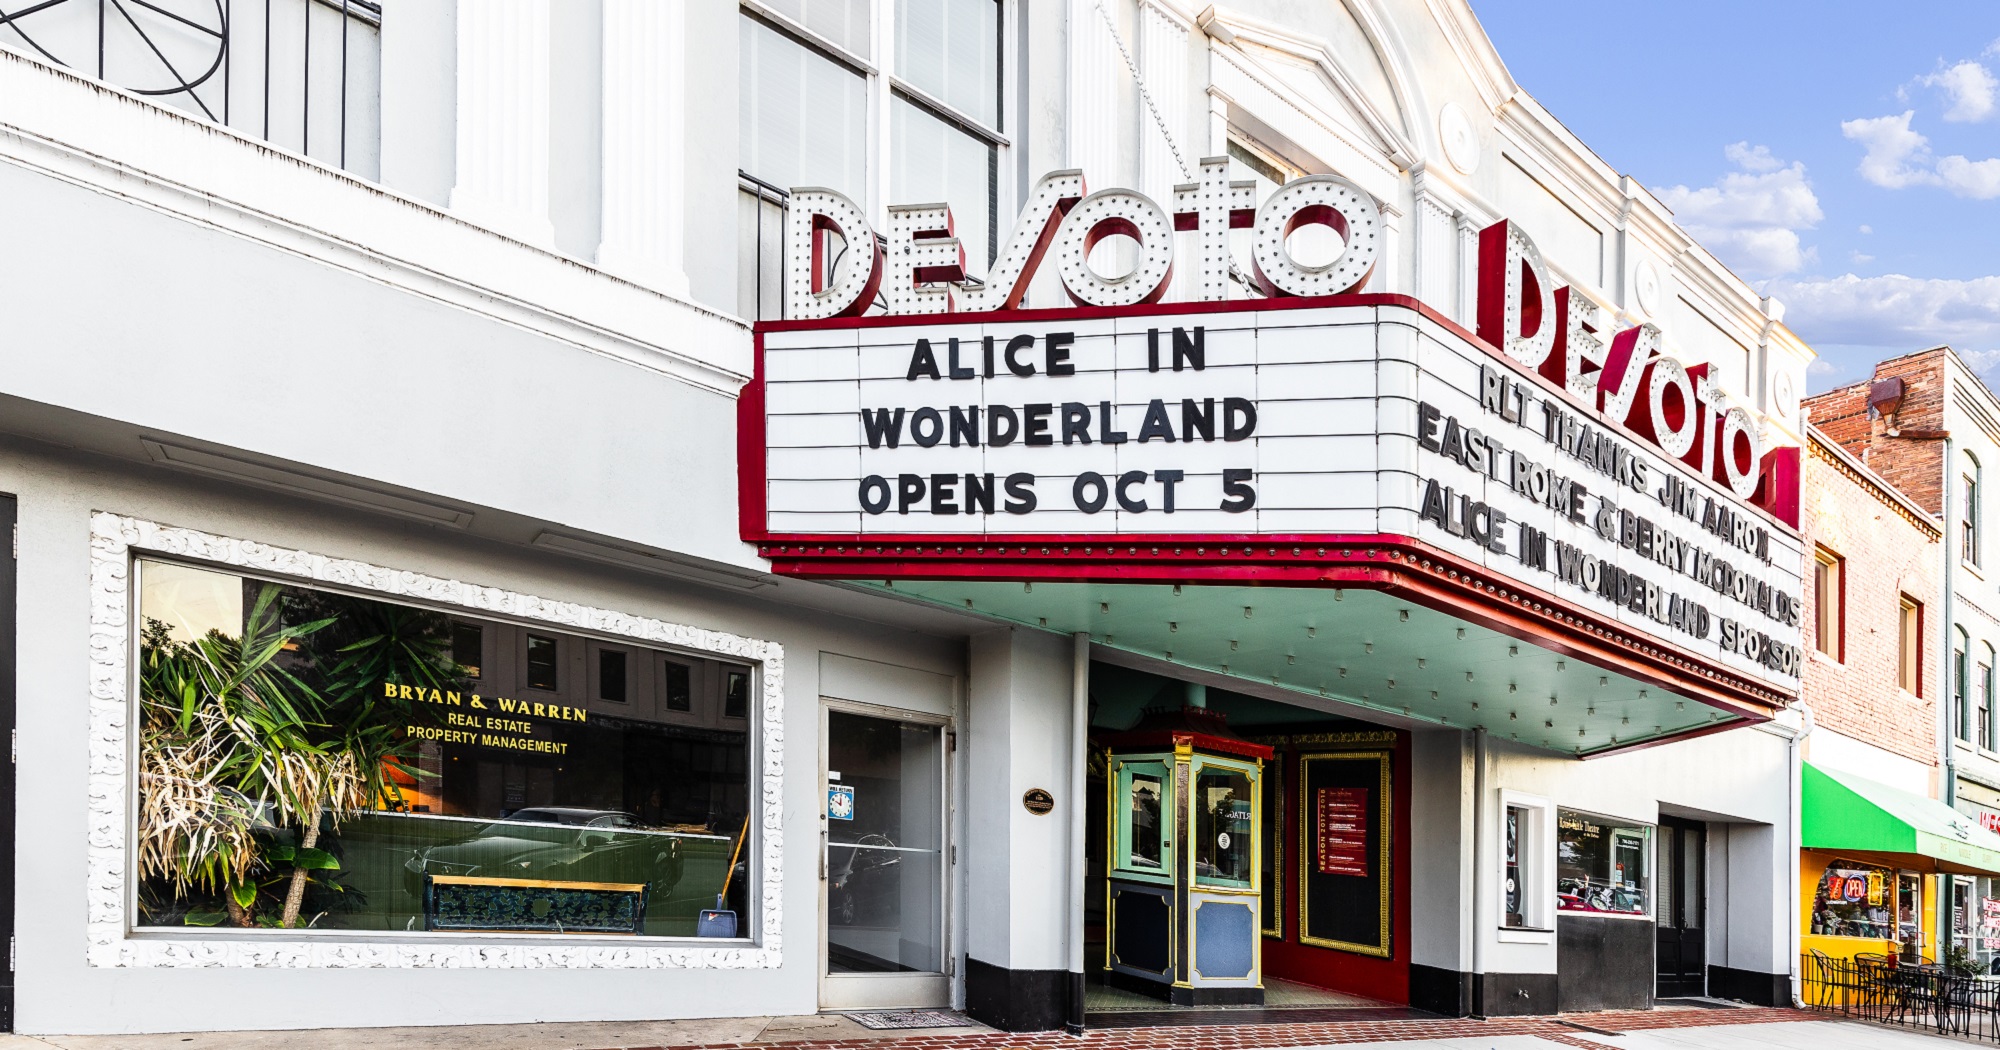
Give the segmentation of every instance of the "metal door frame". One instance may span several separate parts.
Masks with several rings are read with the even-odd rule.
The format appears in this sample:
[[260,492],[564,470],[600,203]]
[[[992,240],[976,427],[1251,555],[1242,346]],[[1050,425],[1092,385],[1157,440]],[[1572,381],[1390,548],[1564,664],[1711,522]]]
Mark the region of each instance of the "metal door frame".
[[[1697,991],[1676,993],[1680,995],[1706,995],[1708,990],[1708,934],[1709,923],[1707,893],[1709,830],[1707,822],[1662,814],[1657,833],[1659,841],[1674,835],[1672,871],[1665,870],[1665,865],[1656,865],[1656,878],[1672,880],[1673,925],[1667,927],[1676,931],[1678,944],[1684,949],[1691,931],[1695,934],[1702,951],[1700,987]],[[1682,879],[1686,870],[1684,830],[1694,832],[1700,845],[1692,886]],[[1655,994],[1659,994],[1660,982],[1667,976],[1661,973],[1659,953],[1657,947],[1661,916],[1655,912],[1656,963],[1655,968]],[[1681,924],[1689,912],[1689,900],[1697,901],[1701,925],[1691,928]],[[1686,978],[1685,971],[1672,976],[1677,984]],[[1683,953],[1676,961],[1679,968],[1685,970]],[[1659,894],[1655,891],[1656,909]],[[1661,852],[1656,845],[1656,857]]]
[[[952,764],[956,749],[952,717],[875,704],[822,697],[819,717],[815,806],[819,831],[816,846],[818,918],[817,965],[818,1004],[821,1011],[946,1008],[951,1005],[954,970],[952,874],[955,866],[956,845],[952,840]],[[829,841],[826,808],[828,782],[830,714],[835,712],[935,728],[940,732],[939,784],[941,805],[937,816],[941,833],[939,930],[942,968],[939,972],[918,974],[829,974],[828,928],[829,906],[827,871]]]

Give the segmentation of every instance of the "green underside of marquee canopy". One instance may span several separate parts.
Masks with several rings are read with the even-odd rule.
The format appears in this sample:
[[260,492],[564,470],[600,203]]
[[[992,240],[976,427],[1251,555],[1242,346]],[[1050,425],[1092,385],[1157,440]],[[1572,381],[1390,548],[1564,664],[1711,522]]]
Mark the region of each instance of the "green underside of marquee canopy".
[[1063,635],[1088,632],[1095,644],[1151,662],[1159,673],[1171,675],[1176,668],[1234,679],[1308,708],[1366,718],[1377,714],[1392,723],[1487,730],[1492,736],[1563,754],[1589,756],[1742,720],[1694,700],[1379,591],[1354,589],[1072,582],[897,580],[855,585]]
[[1893,860],[1901,867],[1972,874],[2000,874],[2000,838],[1944,803],[1843,772],[1823,769],[1808,763],[1802,767],[1801,842],[1803,848]]

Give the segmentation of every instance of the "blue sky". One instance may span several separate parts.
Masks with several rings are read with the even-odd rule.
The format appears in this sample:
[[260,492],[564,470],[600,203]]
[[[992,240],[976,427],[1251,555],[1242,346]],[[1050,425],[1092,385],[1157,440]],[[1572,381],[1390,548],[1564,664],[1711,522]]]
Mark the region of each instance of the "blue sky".
[[1864,377],[1875,360],[1941,342],[1951,343],[1997,388],[2000,380],[2000,1],[1935,0],[1899,5],[1832,0],[1649,0],[1472,0],[1478,15],[1517,82],[1610,164],[1653,188],[1693,234],[1751,284],[1787,303],[1786,322],[1822,355],[1807,382],[1812,392]]

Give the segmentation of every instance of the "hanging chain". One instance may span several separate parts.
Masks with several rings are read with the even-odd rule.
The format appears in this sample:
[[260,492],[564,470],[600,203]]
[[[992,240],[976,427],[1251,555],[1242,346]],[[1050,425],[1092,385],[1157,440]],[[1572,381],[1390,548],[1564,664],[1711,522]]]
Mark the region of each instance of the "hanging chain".
[[1186,178],[1194,179],[1194,174],[1185,161],[1178,147],[1174,136],[1151,95],[1136,63],[1123,41],[1117,27],[1102,0],[1095,0],[1094,6],[1107,28],[1138,89],[1141,98],[1162,134],[1178,168]]

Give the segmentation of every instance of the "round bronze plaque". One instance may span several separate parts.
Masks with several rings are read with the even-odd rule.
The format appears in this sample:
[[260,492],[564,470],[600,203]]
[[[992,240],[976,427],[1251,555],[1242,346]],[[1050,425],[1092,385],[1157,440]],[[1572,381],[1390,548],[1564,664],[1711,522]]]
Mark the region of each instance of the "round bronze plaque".
[[1022,798],[1022,804],[1027,811],[1036,815],[1046,815],[1054,809],[1055,801],[1050,792],[1040,788],[1034,788],[1025,792]]

